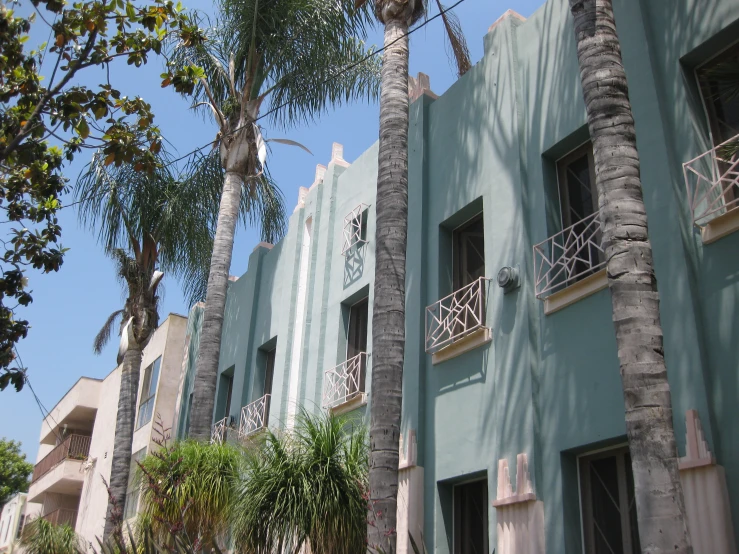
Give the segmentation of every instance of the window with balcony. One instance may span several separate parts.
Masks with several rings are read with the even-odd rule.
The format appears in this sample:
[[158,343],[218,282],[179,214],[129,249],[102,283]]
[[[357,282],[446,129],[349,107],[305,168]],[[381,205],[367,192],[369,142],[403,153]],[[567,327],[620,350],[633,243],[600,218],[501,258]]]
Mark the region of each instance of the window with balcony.
[[150,365],[144,371],[144,378],[142,382],[137,423],[137,430],[150,422],[152,418],[156,393],[160,371],[161,357],[159,357]]
[[[729,227],[725,226],[727,218],[721,218],[739,206],[739,97],[736,93],[736,76],[739,71],[739,44],[736,44],[697,69],[696,74],[713,146],[710,150],[682,165],[694,224],[703,229],[703,242],[711,242],[738,228],[736,221]],[[712,221],[721,217],[718,222]]]
[[365,392],[365,386],[367,362],[368,305],[368,298],[364,297],[348,307],[348,318],[346,326],[346,346],[345,361],[325,372],[323,401],[324,407],[335,408],[359,397]]
[[131,458],[127,490],[125,500],[123,519],[126,520],[133,517],[137,514],[141,487],[141,483],[138,474],[138,463],[142,461],[146,455],[147,451],[145,447],[132,454]]
[[360,204],[344,217],[342,254],[346,256],[353,250],[367,242],[367,226],[368,206],[364,204]]
[[257,357],[257,363],[259,370],[259,380],[255,384],[255,390],[260,395],[257,399],[242,408],[239,425],[239,436],[243,438],[267,427],[269,423],[269,415],[276,357],[276,339],[272,339],[258,350]]
[[586,554],[638,554],[641,550],[639,541],[633,477],[629,449],[625,447],[579,458],[579,466],[582,520],[585,549]]
[[489,552],[488,547],[488,488],[487,479],[461,484],[454,486],[454,554],[480,554]]
[[[485,327],[485,311],[487,286],[489,281],[486,277],[484,223],[481,198],[440,226],[440,291],[449,290],[450,284],[453,292],[426,308],[426,351],[433,354],[434,364],[491,341],[490,330]],[[448,349],[456,343],[460,348]]]

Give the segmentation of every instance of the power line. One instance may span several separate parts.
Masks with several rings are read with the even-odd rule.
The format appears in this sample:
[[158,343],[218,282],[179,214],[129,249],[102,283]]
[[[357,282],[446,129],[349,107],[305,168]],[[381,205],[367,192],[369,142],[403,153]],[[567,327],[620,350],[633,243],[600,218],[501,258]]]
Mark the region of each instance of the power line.
[[[378,55],[391,46],[409,36],[463,3],[466,0],[458,0],[458,1],[423,22],[388,44],[368,54],[356,62],[345,67],[339,71],[323,80],[319,86],[321,86],[343,75],[358,66],[364,63],[371,58]],[[272,108],[265,113],[257,117],[254,121],[241,126],[222,135],[221,139],[226,136],[232,135],[254,123],[268,116],[298,99],[308,95],[312,91],[308,91],[297,95],[290,100]],[[162,167],[166,168],[195,154],[213,145],[213,140],[177,158],[166,163]],[[68,208],[81,203],[89,199],[82,199],[61,207],[60,209]],[[101,193],[102,196],[107,193]]]
[[[53,417],[49,411],[43,404],[31,384],[27,374],[18,349],[14,346],[13,348],[20,365],[23,369],[24,379],[25,384],[27,384],[32,394],[41,413],[43,419],[50,418],[55,426],[51,429],[60,444],[63,439],[57,432],[56,429],[59,425],[57,421]],[[46,415],[43,413],[46,412]]]

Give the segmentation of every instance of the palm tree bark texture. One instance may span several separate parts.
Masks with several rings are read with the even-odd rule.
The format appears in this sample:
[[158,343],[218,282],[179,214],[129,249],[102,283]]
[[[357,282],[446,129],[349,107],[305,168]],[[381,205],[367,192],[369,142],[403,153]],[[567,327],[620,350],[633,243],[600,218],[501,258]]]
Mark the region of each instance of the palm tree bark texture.
[[679,473],[670,394],[664,355],[658,292],[644,206],[634,123],[611,0],[569,0],[573,17],[582,85],[590,134],[593,146],[602,231],[623,389],[627,435],[633,468],[637,516],[641,548],[644,553],[691,553],[692,549],[687,529],[683,494]]
[[[134,427],[136,419],[136,409],[140,371],[142,359],[142,349],[136,344],[130,344],[123,357],[114,443],[109,484],[109,500],[103,535],[106,540],[112,533],[121,531],[119,523],[123,514],[126,494],[128,485]],[[118,514],[113,514],[113,510],[117,510]]]
[[405,331],[405,278],[408,200],[408,135],[409,113],[408,84],[408,32],[412,2],[379,2],[375,3],[377,16],[385,24],[381,89],[376,220],[376,253],[372,345],[372,400],[371,405],[368,540],[369,547],[391,554],[396,550],[396,518]]

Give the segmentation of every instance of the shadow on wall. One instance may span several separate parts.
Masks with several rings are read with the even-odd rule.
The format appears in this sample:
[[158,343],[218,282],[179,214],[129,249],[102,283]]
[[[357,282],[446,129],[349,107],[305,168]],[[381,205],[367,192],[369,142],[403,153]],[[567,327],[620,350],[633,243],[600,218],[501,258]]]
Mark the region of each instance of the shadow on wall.
[[343,288],[346,289],[350,287],[362,278],[364,271],[366,255],[367,243],[365,242],[354,246],[347,250],[345,254],[344,271]]

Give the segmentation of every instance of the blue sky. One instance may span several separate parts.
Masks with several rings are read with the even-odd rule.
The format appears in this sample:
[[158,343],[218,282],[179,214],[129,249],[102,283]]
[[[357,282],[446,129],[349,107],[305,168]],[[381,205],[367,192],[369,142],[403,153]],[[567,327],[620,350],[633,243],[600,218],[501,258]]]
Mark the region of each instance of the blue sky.
[[[63,246],[70,248],[59,273],[29,276],[34,302],[22,315],[31,322],[30,336],[19,344],[19,351],[33,387],[47,409],[51,409],[80,376],[104,378],[116,366],[117,336],[99,357],[92,352],[93,338],[109,314],[123,306],[122,290],[115,277],[111,262],[103,254],[94,234],[78,226],[75,208],[60,211]],[[275,144],[267,163],[285,195],[287,209],[291,213],[297,201],[298,188],[312,184],[316,164],[329,162],[332,142],[343,143],[345,160],[351,162],[377,140],[379,110],[377,104],[364,102],[334,109],[314,125],[295,128],[285,132],[266,128],[267,136],[290,138],[304,144],[313,152],[313,157],[299,149]],[[175,154],[182,155],[211,141],[215,135],[215,125],[188,109],[189,103],[169,89],[160,89],[162,61],[151,57],[147,66],[135,70],[122,63],[111,68],[111,80],[126,96],[140,95],[153,106],[157,122]],[[445,50],[442,23],[440,17],[414,33],[410,43],[410,73],[424,72],[430,75],[432,91],[440,95],[456,80]],[[35,462],[42,415],[27,387],[20,393],[10,390],[0,393],[0,436],[20,441],[30,461]],[[482,56],[484,35],[491,24],[511,7],[527,18],[544,0],[466,0],[454,10],[460,19],[475,64]],[[259,238],[257,229],[241,228],[236,237],[231,273],[239,276],[247,270],[248,257]],[[162,321],[171,312],[186,315],[188,308],[176,280],[165,277],[160,313]],[[64,170],[72,185],[89,158],[90,154],[85,150]],[[206,0],[183,0],[184,6],[213,14],[213,3]],[[46,40],[48,28],[39,21],[33,35],[38,44]],[[85,83],[93,85],[103,81],[103,74],[85,74]],[[368,42],[382,45],[381,28],[374,28]],[[28,12],[30,1],[21,0],[18,11]],[[430,2],[432,15],[438,11],[434,2]],[[67,195],[64,203],[70,204],[74,199]]]

